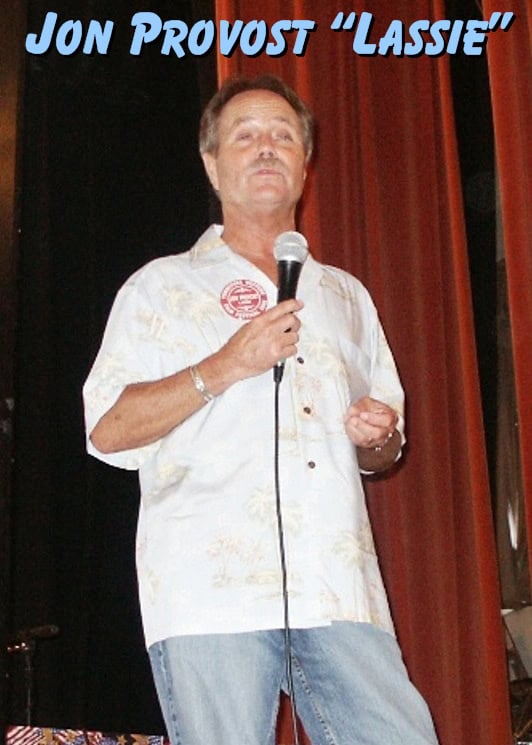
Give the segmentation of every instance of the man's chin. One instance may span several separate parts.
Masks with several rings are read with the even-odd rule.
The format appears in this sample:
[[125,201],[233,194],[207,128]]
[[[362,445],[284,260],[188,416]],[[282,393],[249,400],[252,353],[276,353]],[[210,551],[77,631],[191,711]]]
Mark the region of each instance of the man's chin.
[[[258,199],[263,199],[284,202],[288,204],[293,202],[294,196],[288,188],[284,180],[271,178],[261,181],[257,181],[250,186],[249,194]],[[298,200],[300,195],[296,196]]]

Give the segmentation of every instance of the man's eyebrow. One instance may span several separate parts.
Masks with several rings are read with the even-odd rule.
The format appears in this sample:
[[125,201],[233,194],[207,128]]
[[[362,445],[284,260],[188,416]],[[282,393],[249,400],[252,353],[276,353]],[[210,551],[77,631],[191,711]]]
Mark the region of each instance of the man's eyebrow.
[[[259,118],[252,115],[244,115],[236,118],[232,123],[230,128],[234,128],[242,124],[253,122]],[[277,115],[272,117],[273,121],[286,124],[290,126],[295,127],[294,123],[287,117],[283,115]]]

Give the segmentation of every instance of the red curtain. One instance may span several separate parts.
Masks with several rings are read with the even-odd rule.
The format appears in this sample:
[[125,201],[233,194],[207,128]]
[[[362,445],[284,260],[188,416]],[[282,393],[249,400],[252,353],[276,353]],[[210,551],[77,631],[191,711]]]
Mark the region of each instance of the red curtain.
[[[368,495],[378,547],[402,648],[413,679],[428,701],[443,745],[507,745],[512,741],[495,551],[476,357],[459,171],[456,148],[448,58],[364,57],[352,53],[353,33],[329,30],[338,6],[301,0],[264,0],[260,3],[217,0],[217,19],[242,20],[314,19],[318,24],[303,57],[247,57],[239,52],[218,61],[221,80],[231,73],[275,72],[292,84],[315,111],[319,128],[318,148],[299,223],[317,259],[348,269],[367,285],[375,299],[395,355],[407,395],[408,448],[402,464],[391,477],[369,480]],[[371,38],[378,39],[393,19],[401,18],[407,26],[416,19],[445,17],[442,0],[383,0],[363,4],[376,18]],[[280,742],[291,743],[286,715],[281,723]]]
[[488,61],[494,125],[496,156],[499,183],[512,339],[521,452],[521,468],[528,527],[529,564],[532,568],[532,386],[531,381],[532,359],[532,219],[530,209],[532,190],[532,141],[530,135],[532,116],[532,106],[530,94],[531,78],[532,9],[526,0],[484,0],[484,16],[487,20],[494,11],[513,11],[517,16],[509,32],[495,34],[488,44]]

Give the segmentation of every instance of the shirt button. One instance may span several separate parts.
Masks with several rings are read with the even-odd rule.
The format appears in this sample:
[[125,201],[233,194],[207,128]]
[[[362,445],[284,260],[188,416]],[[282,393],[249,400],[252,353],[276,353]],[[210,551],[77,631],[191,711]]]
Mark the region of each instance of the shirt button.
[[309,406],[305,406],[303,409],[304,413],[306,414],[310,414],[312,410],[311,409]]
[[304,357],[303,359],[300,355],[298,358],[297,356],[297,362],[300,364],[304,364]]
[[309,463],[307,464],[310,469],[314,469],[316,467],[316,463],[312,460],[307,462]]

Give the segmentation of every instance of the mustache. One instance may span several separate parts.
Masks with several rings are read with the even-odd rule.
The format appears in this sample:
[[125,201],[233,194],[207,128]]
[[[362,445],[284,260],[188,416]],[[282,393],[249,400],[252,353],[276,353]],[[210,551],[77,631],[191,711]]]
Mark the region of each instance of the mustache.
[[250,167],[252,171],[271,168],[276,170],[283,171],[284,167],[281,161],[274,157],[260,157],[255,159],[252,163]]

